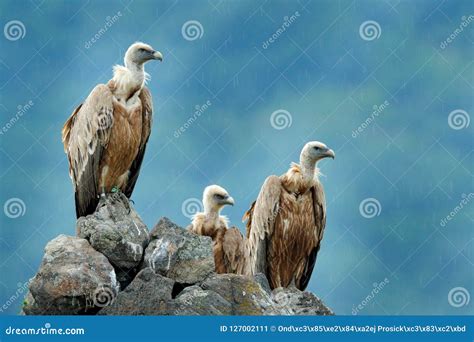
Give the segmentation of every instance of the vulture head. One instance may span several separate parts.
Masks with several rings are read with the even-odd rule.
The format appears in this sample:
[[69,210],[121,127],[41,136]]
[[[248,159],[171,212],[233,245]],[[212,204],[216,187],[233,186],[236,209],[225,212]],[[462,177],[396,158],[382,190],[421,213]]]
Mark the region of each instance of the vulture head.
[[321,159],[329,157],[335,159],[335,154],[333,150],[328,148],[325,144],[317,141],[311,141],[306,144],[302,150],[300,157],[301,162],[304,164],[310,163],[315,164]]
[[205,188],[203,195],[203,201],[204,209],[206,213],[213,212],[218,212],[226,205],[234,205],[234,200],[228,193],[225,189],[217,185],[210,185]]
[[126,53],[124,58],[125,66],[129,67],[133,65],[140,66],[147,62],[151,60],[157,60],[162,61],[163,57],[159,51],[155,51],[150,45],[140,42],[136,42],[129,47]]

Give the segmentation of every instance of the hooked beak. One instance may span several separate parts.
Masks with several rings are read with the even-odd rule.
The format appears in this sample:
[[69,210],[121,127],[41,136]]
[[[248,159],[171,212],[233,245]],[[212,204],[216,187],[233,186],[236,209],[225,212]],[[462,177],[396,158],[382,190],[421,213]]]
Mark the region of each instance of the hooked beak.
[[329,157],[333,159],[335,158],[335,153],[332,149],[328,149],[324,154],[325,157]]
[[225,199],[224,204],[232,205],[233,207],[234,203],[234,199],[231,197],[229,197]]
[[162,61],[163,59],[162,53],[158,51],[154,51],[152,55],[153,55],[153,59],[157,60]]

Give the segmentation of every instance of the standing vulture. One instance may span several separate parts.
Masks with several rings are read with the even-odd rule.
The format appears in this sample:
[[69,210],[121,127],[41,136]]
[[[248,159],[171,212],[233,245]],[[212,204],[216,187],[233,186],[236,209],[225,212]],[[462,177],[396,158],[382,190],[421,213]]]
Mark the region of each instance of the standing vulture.
[[151,131],[152,117],[152,97],[145,84],[149,76],[144,70],[144,64],[151,60],[162,60],[162,54],[146,44],[138,42],[131,45],[126,52],[124,60],[124,66],[115,65],[113,78],[106,84],[100,84],[95,87],[83,103],[76,108],[65,124],[62,130],[62,139],[69,162],[69,172],[74,186],[76,211],[77,217],[85,216],[94,212],[99,202],[99,197],[111,192],[121,192],[130,198],[137,180],[144,155],[147,142]]
[[242,274],[246,263],[244,239],[240,231],[236,228],[229,229],[227,217],[220,215],[220,212],[225,205],[234,205],[234,200],[229,195],[225,189],[216,185],[212,185],[205,188],[203,195],[203,200],[204,212],[195,214],[191,224],[187,229],[196,234],[212,237],[213,243],[213,249],[216,271],[218,273],[233,273]]
[[293,163],[288,171],[280,177],[273,175],[268,177],[265,181],[256,200],[243,217],[247,222],[247,234],[249,253],[248,271],[250,274],[265,273],[272,289],[293,285],[302,290],[306,289],[316,261],[326,222],[324,189],[318,179],[319,171],[315,164],[320,160],[327,157],[335,158],[334,152],[322,143],[314,141],[306,144],[300,153],[300,164]]

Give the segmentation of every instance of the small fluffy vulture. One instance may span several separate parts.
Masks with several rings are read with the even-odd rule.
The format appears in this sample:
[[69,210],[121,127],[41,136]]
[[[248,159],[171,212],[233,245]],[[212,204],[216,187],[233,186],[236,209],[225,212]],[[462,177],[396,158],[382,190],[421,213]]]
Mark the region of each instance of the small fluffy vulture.
[[271,288],[286,287],[293,285],[302,291],[306,288],[310,279],[316,260],[326,223],[325,200],[323,188],[318,178],[319,170],[316,165],[319,160],[328,157],[335,158],[334,152],[322,143],[314,141],[306,144],[300,153],[300,164],[292,163],[290,169],[280,177],[273,175],[266,179],[255,202],[251,206],[242,219],[247,221],[247,242],[249,251],[248,274],[264,273],[268,278]]
[[203,200],[204,212],[195,214],[190,226],[188,226],[188,230],[196,234],[212,237],[213,243],[213,249],[216,271],[218,273],[233,273],[242,274],[246,263],[245,252],[244,238],[237,228],[228,229],[228,221],[226,217],[220,215],[220,212],[225,205],[234,205],[234,200],[229,195],[225,189],[217,185],[212,185],[205,188],[203,195]]
[[144,63],[153,60],[162,60],[162,54],[146,44],[138,42],[131,45],[126,52],[124,60],[124,66],[115,65],[113,78],[106,84],[98,84],[92,91],[83,103],[76,108],[65,124],[62,130],[62,139],[69,162],[69,172],[74,186],[76,211],[77,217],[85,216],[94,212],[99,204],[100,197],[112,192],[121,192],[130,198],[137,180],[144,155],[147,142],[151,131],[152,117],[152,97],[145,84],[149,76],[144,70]]

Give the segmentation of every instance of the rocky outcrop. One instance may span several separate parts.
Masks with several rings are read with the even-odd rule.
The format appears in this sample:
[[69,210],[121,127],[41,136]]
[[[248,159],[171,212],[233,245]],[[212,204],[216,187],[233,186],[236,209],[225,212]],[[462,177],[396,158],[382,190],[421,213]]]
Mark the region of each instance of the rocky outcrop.
[[168,314],[168,302],[172,299],[172,295],[175,282],[171,279],[167,278],[155,273],[151,268],[146,268],[139,272],[131,284],[115,298],[98,314],[105,315],[111,314],[116,315],[155,315],[159,312],[164,315]]
[[23,311],[27,314],[46,314],[50,315],[73,314],[85,314],[97,312],[108,297],[114,298],[118,294],[119,288],[114,269],[105,256],[92,248],[88,241],[81,238],[61,235],[48,243],[45,249],[45,253],[39,271],[32,280],[29,286],[30,293],[27,297]]
[[212,247],[212,242],[209,237],[196,235],[185,230],[176,225],[166,218],[162,218],[150,233],[151,242],[146,249],[145,254],[145,266],[150,267],[157,273],[172,279],[179,283],[188,284],[193,284],[207,277],[213,272],[215,268]]
[[64,315],[90,314],[109,315],[329,315],[334,314],[312,293],[299,291],[295,288],[271,290],[264,275],[260,274],[253,277],[231,274],[215,274],[211,238],[196,235],[181,228],[166,218],[161,219],[150,233],[126,198],[120,194],[114,194],[104,200],[93,215],[79,219],[77,223],[78,237],[61,235],[48,243],[39,271],[32,280],[22,312],[27,315],[51,314]]
[[124,288],[132,280],[143,257],[144,250],[148,244],[148,229],[136,212],[133,207],[122,193],[114,193],[101,200],[95,213],[86,217],[79,218],[76,225],[76,229],[78,236],[88,240],[92,247],[99,252],[106,256],[115,269],[118,279]]

